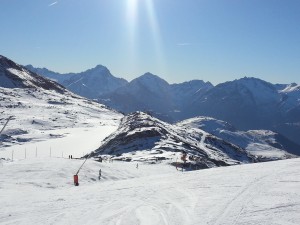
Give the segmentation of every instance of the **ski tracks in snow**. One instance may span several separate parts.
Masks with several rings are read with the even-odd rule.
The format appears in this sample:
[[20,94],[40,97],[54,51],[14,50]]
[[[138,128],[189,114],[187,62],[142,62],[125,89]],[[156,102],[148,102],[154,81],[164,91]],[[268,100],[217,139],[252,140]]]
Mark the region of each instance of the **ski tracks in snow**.
[[[110,215],[105,218],[107,219],[102,220],[104,224],[128,225],[131,224],[150,225],[154,224],[167,225],[175,225],[190,224],[190,217],[191,199],[186,193],[176,188],[162,188],[157,184],[155,185],[149,185],[142,187],[136,187],[126,194],[122,194],[123,202],[117,201],[113,204],[104,205],[100,211],[103,210],[101,215]],[[110,212],[116,212],[112,215]]]
[[280,172],[274,173],[270,172],[263,175],[258,178],[256,177],[250,182],[243,186],[240,191],[235,194],[233,198],[222,208],[222,212],[213,222],[208,224],[219,225],[236,225],[241,224],[240,218],[241,219],[247,205],[255,199],[260,197],[259,196],[262,192],[264,190],[273,182],[272,177],[276,176]]

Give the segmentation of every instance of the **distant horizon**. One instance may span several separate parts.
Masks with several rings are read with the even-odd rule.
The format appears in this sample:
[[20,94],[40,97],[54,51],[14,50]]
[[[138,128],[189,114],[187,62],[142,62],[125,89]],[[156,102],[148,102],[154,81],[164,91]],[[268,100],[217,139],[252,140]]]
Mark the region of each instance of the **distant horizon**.
[[157,75],[171,83],[177,83],[197,79],[209,81],[214,85],[246,76],[261,79],[273,83],[300,83],[300,31],[299,27],[300,15],[300,1],[296,0],[277,1],[269,0],[238,0],[163,0],[107,0],[76,1],[70,0],[31,0],[29,1],[2,1],[1,6],[0,23],[1,29],[0,44],[0,53],[22,65],[32,64],[36,67],[45,67],[60,73],[79,72],[84,71],[100,63],[110,69],[111,73],[118,77],[121,76],[127,80],[132,80],[147,71]]
[[230,82],[235,80],[239,80],[245,78],[253,78],[263,80],[270,83],[275,84],[286,84],[286,85],[295,83],[299,85],[300,84],[296,82],[284,83],[274,83],[267,80],[262,79],[254,76],[242,76],[233,80],[226,80],[226,81],[215,84],[208,80],[198,79],[197,78],[190,80],[185,80],[181,82],[174,82],[176,83],[170,82],[164,78],[159,74],[155,74],[150,71],[147,71],[130,80],[123,77],[119,75],[119,76],[116,75],[111,72],[110,68],[102,64],[98,64],[91,68],[86,69],[82,71],[77,72],[73,72],[61,73],[54,70],[50,69],[46,67],[37,67],[31,64],[23,65],[24,66],[32,66],[35,68],[42,69],[46,69],[52,72],[62,74],[60,75],[71,74],[76,74],[80,73],[85,72],[88,70],[96,68],[98,66],[102,66],[108,69],[113,76],[117,78],[121,78],[126,80],[126,81],[130,82],[135,79],[148,73],[155,75],[166,81],[170,84],[177,84],[191,81],[196,80],[198,80],[211,83],[215,86],[226,82]]

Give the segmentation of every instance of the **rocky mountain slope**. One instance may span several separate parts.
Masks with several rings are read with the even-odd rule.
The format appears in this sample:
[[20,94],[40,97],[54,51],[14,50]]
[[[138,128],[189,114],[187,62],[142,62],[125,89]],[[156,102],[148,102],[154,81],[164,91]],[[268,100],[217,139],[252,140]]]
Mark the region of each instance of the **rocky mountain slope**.
[[[278,149],[264,140],[265,136],[253,135],[257,140],[246,140],[252,144],[262,145],[265,148],[263,153],[259,154],[261,149],[257,149],[257,153],[248,148],[246,148],[242,145],[229,139],[223,139],[194,126],[188,126],[191,122],[184,121],[180,124],[174,125],[169,124],[142,112],[136,112],[128,115],[123,118],[117,131],[110,135],[97,150],[95,150],[91,156],[99,156],[108,155],[112,156],[116,159],[127,160],[154,161],[162,159],[172,159],[177,157],[179,161],[183,153],[187,154],[188,164],[204,168],[231,165],[258,161],[282,159],[295,157],[282,149]],[[243,142],[244,138],[239,141]]]
[[5,57],[0,55],[0,87],[7,88],[42,88],[48,90],[53,90],[57,91],[61,93],[65,91],[65,88],[55,82],[40,76],[15,63],[9,59]]

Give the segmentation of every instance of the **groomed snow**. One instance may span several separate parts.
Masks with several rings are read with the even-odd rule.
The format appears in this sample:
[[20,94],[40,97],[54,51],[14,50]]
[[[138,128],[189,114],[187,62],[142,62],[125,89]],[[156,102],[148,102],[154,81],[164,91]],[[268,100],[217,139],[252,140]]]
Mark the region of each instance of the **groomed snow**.
[[67,158],[70,154],[74,157],[81,157],[93,151],[98,148],[101,144],[102,140],[117,129],[117,126],[110,125],[100,126],[93,128],[89,127],[83,128],[71,128],[52,130],[48,131],[44,131],[44,135],[47,135],[51,138],[47,140],[30,143],[23,145],[15,145],[4,149],[0,151],[0,158],[9,158],[20,159],[47,157],[62,157]]
[[[144,164],[133,162],[105,162],[101,163],[88,159],[79,174],[79,187],[73,186],[73,176],[84,160],[49,157],[43,157],[29,157],[25,159],[16,159],[12,161],[2,160],[0,166],[1,171],[0,176],[0,224],[85,224],[126,225],[141,224],[146,225],[167,224],[171,225],[214,224],[300,224],[300,160],[296,159],[277,161],[273,162],[224,167],[189,172],[177,170],[166,162],[155,164]],[[98,180],[98,170],[102,169],[102,179]],[[69,144],[73,146],[81,141],[75,138],[73,143]],[[57,142],[65,139],[58,137]],[[67,142],[62,144],[67,148]],[[84,127],[82,133],[87,132]]]

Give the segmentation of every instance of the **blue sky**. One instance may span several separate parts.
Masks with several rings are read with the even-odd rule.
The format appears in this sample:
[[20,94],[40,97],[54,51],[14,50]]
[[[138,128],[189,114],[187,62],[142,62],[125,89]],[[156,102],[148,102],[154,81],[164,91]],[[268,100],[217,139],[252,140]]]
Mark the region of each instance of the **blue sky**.
[[172,83],[195,79],[200,79],[213,82],[214,84],[247,76],[257,77],[275,83],[300,83],[300,0],[294,0],[52,0],[0,0],[0,54],[4,55],[21,64],[31,64],[38,67],[45,67],[58,72],[80,72],[100,64],[108,67],[114,75],[130,80],[139,76],[146,72],[152,72]]

